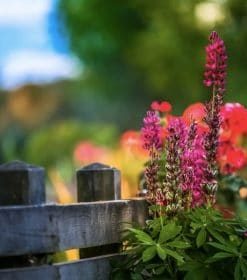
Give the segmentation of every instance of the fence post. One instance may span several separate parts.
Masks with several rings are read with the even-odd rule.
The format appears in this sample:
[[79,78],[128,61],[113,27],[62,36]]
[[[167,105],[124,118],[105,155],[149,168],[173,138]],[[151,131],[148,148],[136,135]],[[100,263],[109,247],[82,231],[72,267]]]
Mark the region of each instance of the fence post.
[[[98,201],[117,200],[121,199],[121,175],[119,170],[110,166],[99,163],[94,163],[77,170],[77,198],[78,202],[89,202]],[[106,245],[92,248],[88,248],[80,249],[80,258],[90,257],[113,253],[117,252],[119,249],[119,244],[113,244],[111,245]]]
[[12,161],[12,162],[0,165],[0,205],[23,205],[40,204],[45,202],[45,192],[44,173],[44,169],[41,167],[28,164],[24,162],[18,161]]
[[103,201],[108,200],[116,200],[121,199],[121,175],[119,170],[115,168],[102,164],[98,163],[94,163],[77,170],[77,186],[78,202],[87,202],[103,200]]
[[[28,205],[39,204],[44,203],[46,198],[45,190],[44,173],[44,168],[37,166],[31,165],[24,162],[18,161],[14,161],[0,165],[0,206]],[[0,258],[0,268],[16,267],[23,266],[31,266],[37,264],[46,260],[46,255],[42,254],[43,255],[33,255],[14,257]]]

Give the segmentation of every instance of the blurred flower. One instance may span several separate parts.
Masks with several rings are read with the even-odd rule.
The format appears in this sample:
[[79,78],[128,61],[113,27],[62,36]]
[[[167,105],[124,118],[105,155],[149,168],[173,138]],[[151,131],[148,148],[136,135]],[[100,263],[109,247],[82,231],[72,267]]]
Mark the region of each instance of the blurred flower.
[[146,149],[145,151],[142,144],[142,139],[141,135],[139,131],[129,130],[128,130],[121,135],[120,142],[120,147],[126,151],[130,152],[130,153],[135,155],[146,156],[147,154]]
[[242,105],[238,103],[227,103],[221,108],[222,124],[221,139],[225,141],[226,140],[228,140],[234,143],[237,143],[239,139],[238,139],[241,135],[247,134],[247,109]]
[[203,103],[197,102],[199,103],[196,103],[192,104],[185,109],[182,115],[182,117],[186,124],[189,124],[194,121],[197,123],[202,123],[206,113],[205,111],[205,107]]
[[247,152],[242,148],[234,146],[231,142],[221,142],[218,151],[217,157],[220,168],[220,169],[222,173],[229,174],[237,171],[238,170],[243,168],[247,163]]
[[153,110],[158,111],[162,113],[168,113],[172,111],[172,107],[170,103],[166,101],[163,101],[159,103],[160,102],[155,101],[153,103],[152,101],[151,108]]
[[89,141],[81,141],[75,148],[74,153],[74,157],[75,161],[82,164],[96,162],[105,162],[106,158],[107,158],[108,150],[105,148],[97,146],[91,142]]

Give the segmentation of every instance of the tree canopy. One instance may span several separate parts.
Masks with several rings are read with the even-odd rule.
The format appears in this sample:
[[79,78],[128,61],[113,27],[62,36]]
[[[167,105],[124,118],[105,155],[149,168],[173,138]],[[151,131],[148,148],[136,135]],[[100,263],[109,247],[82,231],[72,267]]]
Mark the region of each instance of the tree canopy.
[[59,0],[58,5],[59,16],[63,31],[68,37],[71,50],[80,60],[83,66],[83,86],[88,92],[92,91],[98,94],[108,96],[112,99],[117,99],[126,104],[138,104],[143,108],[153,99],[161,99],[173,102],[180,111],[188,104],[199,100],[204,100],[209,93],[203,87],[202,83],[205,58],[204,47],[207,43],[207,37],[212,29],[216,29],[225,41],[229,57],[229,67],[227,99],[234,101],[247,102],[247,86],[245,79],[247,68],[247,53],[245,49],[247,42],[247,2],[243,0],[208,1],[196,0],[158,0],[154,1],[132,0],[107,0],[103,1],[97,0]]

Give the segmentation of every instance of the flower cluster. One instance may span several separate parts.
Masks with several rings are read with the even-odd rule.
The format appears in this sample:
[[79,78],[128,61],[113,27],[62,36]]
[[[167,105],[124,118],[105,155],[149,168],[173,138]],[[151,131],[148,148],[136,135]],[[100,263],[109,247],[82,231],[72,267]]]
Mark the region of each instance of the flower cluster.
[[142,146],[151,153],[152,153],[154,149],[158,151],[162,148],[161,133],[160,119],[157,114],[153,111],[148,111],[145,118],[144,119],[144,125],[142,129],[142,133],[144,145]]
[[[205,203],[214,204],[216,192],[218,187],[217,180],[218,169],[217,162],[217,152],[219,148],[219,141],[220,129],[222,122],[221,110],[223,103],[223,93],[225,89],[226,65],[226,56],[224,42],[221,40],[216,32],[212,32],[210,38],[210,43],[206,49],[207,56],[206,60],[205,85],[211,87],[212,85],[212,99],[205,105],[198,103],[196,115],[194,108],[188,108],[182,117],[175,117],[170,115],[171,107],[168,102],[153,102],[151,106],[152,111],[148,111],[147,115],[144,119],[144,125],[142,132],[144,143],[144,148],[149,150],[151,160],[147,166],[145,173],[149,196],[152,203],[164,206],[167,213],[172,215],[181,210],[201,205]],[[161,114],[166,113],[165,118],[165,122],[162,118],[163,130],[161,127],[161,120],[158,116],[159,112]],[[164,159],[165,154],[165,164],[163,165],[159,162]],[[166,173],[162,178],[158,175],[162,172]],[[164,139],[165,145],[161,144]]]
[[209,39],[211,43],[206,47],[206,63],[204,76],[205,76],[204,84],[208,87],[212,87],[215,89],[219,92],[223,93],[225,90],[226,67],[227,57],[224,42],[217,33],[218,32],[213,31],[210,36]]
[[[247,225],[244,219],[229,217],[229,212],[223,211],[228,214],[227,220],[220,212],[215,204],[218,182],[223,183],[227,190],[239,190],[247,182],[234,174],[233,176],[218,176],[219,152],[223,169],[228,171],[235,167],[239,168],[245,164],[243,152],[238,146],[241,139],[247,132],[247,110],[240,105],[223,105],[223,94],[225,90],[226,58],[224,43],[216,32],[212,32],[210,38],[211,44],[206,48],[207,58],[204,84],[212,89],[212,95],[210,101],[204,105],[200,103],[194,104],[187,108],[181,117],[172,116],[169,110],[164,109],[162,103],[154,102],[151,106],[153,113],[149,112],[144,121],[143,135],[145,148],[149,150],[150,160],[147,164],[146,173],[147,183],[151,205],[150,209],[153,217],[146,222],[144,229],[130,228],[127,237],[124,241],[124,248],[129,256],[123,266],[122,271],[116,270],[115,279],[119,279],[124,274],[127,278],[144,279],[198,279],[198,271],[203,279],[207,279],[210,273],[210,279],[228,278],[233,279],[247,279],[247,245],[246,241],[247,233]],[[156,119],[158,113],[161,120]],[[243,113],[240,118],[238,111]],[[241,120],[244,116],[245,120]]]
[[246,137],[247,133],[247,109],[242,105],[238,103],[226,103],[221,109],[222,124],[221,128],[220,137],[220,141],[217,155],[217,159],[220,165],[221,172],[227,174],[235,172],[240,169],[241,169],[247,165],[247,153],[246,149],[242,145]]
[[145,171],[145,176],[148,188],[147,192],[147,196],[148,200],[152,203],[156,203],[156,194],[158,190],[158,170],[159,168],[158,163],[160,156],[159,152],[161,151],[162,147],[161,134],[161,130],[160,119],[157,114],[153,111],[148,111],[144,120],[144,125],[142,129],[143,144],[143,148],[149,152],[150,160],[149,164]]
[[152,101],[151,108],[151,109],[162,113],[167,113],[171,112],[172,108],[171,104],[169,102],[165,101],[158,103],[160,102],[155,101],[153,103]]
[[205,196],[203,190],[204,185],[208,182],[206,182],[205,174],[207,166],[207,162],[205,159],[205,151],[203,145],[203,141],[204,139],[202,135],[197,133],[197,125],[194,121],[191,125],[189,129],[186,144],[186,148],[183,153],[181,159],[181,184],[182,190],[186,193],[188,198],[186,202],[188,203],[186,208],[202,205],[205,201]]
[[166,163],[165,167],[166,173],[164,181],[162,190],[164,195],[165,201],[166,209],[168,213],[175,213],[179,210],[183,210],[182,191],[181,187],[178,187],[180,183],[181,172],[180,168],[181,158],[181,154],[183,154],[185,148],[185,144],[187,131],[186,127],[184,123],[181,119],[177,118],[171,121],[167,128],[168,132],[168,136],[166,140],[165,152],[166,156]]

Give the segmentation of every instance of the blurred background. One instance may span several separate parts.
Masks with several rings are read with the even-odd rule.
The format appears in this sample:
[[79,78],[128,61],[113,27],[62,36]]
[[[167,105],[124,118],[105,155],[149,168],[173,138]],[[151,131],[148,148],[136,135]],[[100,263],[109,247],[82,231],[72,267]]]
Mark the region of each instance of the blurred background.
[[185,0],[158,0],[154,1],[142,0],[21,0],[0,1],[0,162],[19,159],[43,166],[47,169],[49,199],[59,201],[63,203],[75,201],[74,178],[75,169],[94,161],[99,161],[121,169],[123,176],[123,197],[136,196],[138,178],[147,156],[140,147],[139,131],[142,119],[152,100],[165,100],[172,103],[175,114],[181,114],[190,103],[207,100],[209,94],[202,84],[204,61],[204,50],[209,32],[216,29],[225,41],[229,57],[229,69],[226,101],[247,103],[247,85],[246,81],[247,61],[247,0],[221,0],[215,1]]

